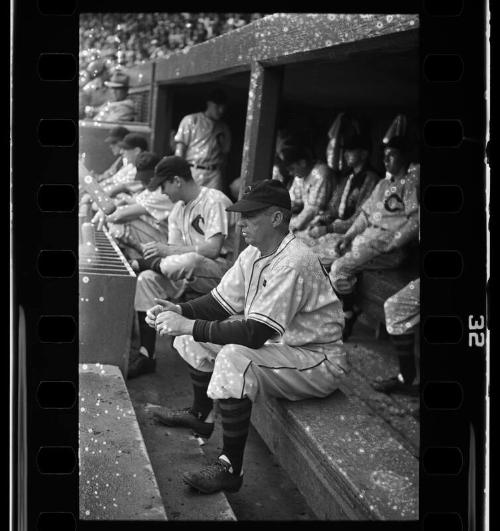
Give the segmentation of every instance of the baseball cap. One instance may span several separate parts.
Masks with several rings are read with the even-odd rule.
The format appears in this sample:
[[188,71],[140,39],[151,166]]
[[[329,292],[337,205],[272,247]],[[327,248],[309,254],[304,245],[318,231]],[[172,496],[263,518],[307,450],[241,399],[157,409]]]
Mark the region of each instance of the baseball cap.
[[227,97],[225,93],[225,92],[220,89],[214,89],[208,94],[206,99],[207,101],[211,101],[217,104],[225,105],[227,102]]
[[116,126],[111,129],[108,136],[103,140],[107,143],[111,143],[114,144],[119,142],[124,139],[125,136],[131,132],[125,127],[121,126]]
[[397,135],[399,136],[394,136],[387,141],[386,142],[382,142],[381,147],[382,150],[388,148],[393,148],[398,150],[404,153],[408,153],[410,149],[408,141],[406,137]]
[[143,151],[138,154],[135,161],[136,170],[136,175],[135,180],[143,182],[145,184],[149,183],[154,176],[154,170],[156,166],[160,160],[160,157],[155,153],[147,151]]
[[143,135],[136,133],[128,133],[119,143],[120,147],[124,149],[132,149],[136,147],[142,148],[140,150],[146,151],[148,148],[148,144],[146,139]]
[[289,146],[282,149],[279,155],[280,158],[286,166],[287,166],[300,160],[311,160],[312,156],[311,152],[304,146],[298,145],[293,146]]
[[111,88],[128,88],[129,84],[129,76],[124,73],[120,71],[116,71],[111,77],[109,81],[104,82],[105,85]]
[[347,150],[360,149],[364,149],[369,151],[371,148],[371,142],[370,138],[366,135],[362,134],[354,134],[349,136],[345,139],[343,144],[343,148]]
[[233,212],[250,212],[263,209],[272,206],[276,206],[281,207],[287,210],[291,210],[291,201],[289,193],[284,184],[277,180],[271,179],[267,179],[258,182],[248,187],[241,199],[226,209],[226,211]]
[[160,160],[154,169],[154,176],[147,188],[152,191],[159,187],[165,180],[172,178],[176,176],[188,179],[192,179],[191,170],[186,160],[177,156],[166,156]]

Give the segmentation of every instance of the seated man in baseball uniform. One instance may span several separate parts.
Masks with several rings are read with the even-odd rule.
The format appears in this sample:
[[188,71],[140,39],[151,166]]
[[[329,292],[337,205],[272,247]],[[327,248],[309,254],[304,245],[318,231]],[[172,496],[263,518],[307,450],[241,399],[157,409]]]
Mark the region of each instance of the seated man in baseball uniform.
[[149,185],[154,176],[154,169],[160,161],[160,157],[154,153],[142,150],[135,159],[136,173],[135,180],[143,190],[131,196],[126,196],[120,201],[119,205],[113,213],[106,215],[100,210],[93,220],[98,223],[98,229],[103,224],[108,225],[109,232],[116,240],[129,259],[142,258],[143,245],[153,241],[168,243],[168,217],[174,205],[167,196],[162,193],[159,187],[152,189]]
[[281,155],[285,168],[294,178],[289,192],[291,197],[293,214],[290,224],[290,230],[299,232],[306,230],[313,219],[319,212],[325,208],[332,190],[333,178],[333,173],[326,163],[314,159],[309,149],[303,146],[291,146],[283,149]]
[[344,142],[343,148],[346,169],[341,172],[325,211],[320,213],[310,222],[307,235],[302,236],[304,240],[320,258],[323,264],[330,265],[334,259],[338,257],[335,253],[335,245],[339,238],[348,231],[361,211],[362,205],[370,195],[380,178],[369,164],[370,146],[370,139],[364,135],[353,135]]
[[342,298],[346,321],[344,332],[344,341],[349,337],[357,315],[354,309],[354,291],[358,274],[365,269],[390,269],[398,267],[407,255],[406,244],[417,239],[419,230],[419,165],[409,163],[409,150],[404,137],[396,135],[383,145],[386,177],[379,182],[370,196],[363,205],[361,212],[347,232],[335,243],[335,251],[340,257],[333,262],[330,272],[330,277],[337,294]]
[[168,218],[168,243],[160,241],[151,241],[143,246],[143,258],[133,262],[133,267],[142,272],[138,276],[135,299],[135,309],[138,315],[140,342],[139,352],[130,359],[128,377],[132,378],[155,370],[156,365],[155,354],[156,333],[145,324],[146,311],[154,305],[155,298],[177,299],[188,289],[200,294],[206,293],[216,286],[232,263],[233,225],[232,218],[225,210],[233,203],[227,196],[218,190],[198,185],[193,178],[190,166],[184,159],[176,156],[163,157],[155,169],[155,175],[149,185],[149,189],[157,188],[175,204]]
[[203,437],[209,437],[214,429],[213,401],[218,399],[223,425],[223,450],[215,463],[194,473],[186,473],[183,480],[203,494],[221,490],[238,491],[242,484],[242,462],[250,421],[252,403],[270,396],[293,400],[327,396],[337,389],[341,378],[348,369],[341,338],[344,321],[341,304],[320,261],[302,241],[290,233],[291,202],[287,189],[280,181],[270,179],[257,182],[228,210],[242,213],[238,224],[247,246],[211,293],[178,305],[162,301],[147,312],[147,323],[161,335],[175,336],[174,346],[190,367],[194,396],[193,405],[183,410],[173,410],[159,406],[154,415],[161,424],[191,428]]
[[384,380],[372,383],[373,388],[384,393],[400,393],[412,395],[418,395],[419,387],[414,383],[417,373],[415,359],[415,332],[420,319],[420,279],[418,278],[408,284],[394,295],[387,299],[384,304],[386,327],[392,341],[398,352],[399,374]]
[[231,134],[229,128],[222,118],[226,109],[227,99],[225,93],[219,89],[215,89],[207,95],[205,111],[186,115],[181,121],[177,132],[174,138],[175,146],[175,155],[182,157],[188,162],[192,170],[193,178],[198,185],[223,190],[223,172],[231,145]]

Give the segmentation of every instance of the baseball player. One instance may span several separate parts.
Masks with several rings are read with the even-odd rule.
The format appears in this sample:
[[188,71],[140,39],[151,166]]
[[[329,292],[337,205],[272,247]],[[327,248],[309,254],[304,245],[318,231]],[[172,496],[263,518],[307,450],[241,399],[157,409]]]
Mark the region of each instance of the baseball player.
[[[109,232],[116,240],[130,258],[142,257],[142,245],[152,241],[167,243],[168,239],[168,217],[174,205],[167,196],[161,193],[161,189],[158,186],[155,190],[143,189],[141,192],[120,201],[122,204],[115,211],[106,216],[101,210],[92,221],[99,223],[99,227],[104,223],[108,225]],[[154,169],[161,159],[154,153],[142,150],[135,159],[136,172],[135,181],[143,188],[149,185],[154,175]]]
[[190,166],[184,159],[176,156],[163,158],[155,169],[155,176],[148,186],[149,190],[158,188],[175,204],[168,218],[168,243],[153,241],[143,244],[144,258],[131,263],[138,271],[143,270],[138,277],[135,299],[135,309],[138,313],[140,344],[139,353],[132,353],[128,376],[132,378],[155,370],[155,332],[145,324],[145,312],[154,305],[155,298],[178,299],[188,287],[192,291],[202,294],[206,293],[216,286],[232,262],[232,219],[225,209],[232,204],[231,200],[220,191],[198,185],[193,179]]
[[337,256],[335,250],[335,245],[342,234],[346,233],[360,213],[362,205],[372,192],[380,178],[369,165],[370,141],[368,137],[361,135],[353,135],[344,142],[343,146],[346,169],[342,171],[336,184],[325,212],[318,214],[310,223],[307,233],[302,233],[301,236],[304,240],[320,258],[323,264],[330,265]]
[[418,278],[408,284],[394,295],[386,300],[384,307],[386,327],[392,341],[398,351],[399,375],[377,382],[373,382],[372,386],[378,391],[389,394],[393,392],[414,395],[418,395],[419,387],[413,383],[417,375],[415,360],[415,330],[420,320],[420,279]]
[[342,298],[346,320],[344,332],[344,340],[348,338],[357,315],[354,311],[354,290],[357,279],[357,274],[366,269],[390,269],[399,266],[407,255],[404,245],[418,238],[419,224],[419,165],[409,164],[407,155],[408,151],[404,138],[396,135],[384,145],[384,163],[386,170],[386,177],[379,182],[370,196],[362,206],[362,210],[348,231],[336,242],[335,251],[340,257],[333,262],[330,272],[330,277],[337,294]]
[[231,145],[231,134],[229,128],[222,118],[226,108],[227,99],[225,93],[217,89],[208,94],[205,111],[187,115],[181,121],[177,132],[174,138],[175,146],[175,155],[184,158],[190,165],[193,177],[198,185],[223,190],[223,170]]
[[326,272],[310,249],[289,231],[291,204],[289,193],[280,181],[268,179],[255,184],[228,210],[242,213],[238,224],[248,245],[219,283],[211,292],[197,299],[177,305],[164,301],[147,311],[147,323],[160,333],[175,336],[174,347],[190,366],[194,395],[193,406],[181,411],[161,407],[153,414],[160,423],[191,428],[204,437],[210,437],[214,426],[212,408],[214,399],[219,401],[223,427],[223,450],[216,462],[197,472],[184,474],[184,481],[204,494],[221,490],[236,491],[241,487],[243,454],[249,427],[252,402],[271,396],[293,400],[327,396],[335,390],[347,369],[346,356],[341,341],[343,318],[341,305],[333,290]]
[[332,171],[325,163],[315,160],[307,148],[298,146],[282,148],[281,157],[287,170],[294,178],[290,190],[293,211],[299,212],[291,218],[290,227],[291,231],[301,231],[307,229],[309,224],[318,213],[325,208],[330,194],[333,177]]

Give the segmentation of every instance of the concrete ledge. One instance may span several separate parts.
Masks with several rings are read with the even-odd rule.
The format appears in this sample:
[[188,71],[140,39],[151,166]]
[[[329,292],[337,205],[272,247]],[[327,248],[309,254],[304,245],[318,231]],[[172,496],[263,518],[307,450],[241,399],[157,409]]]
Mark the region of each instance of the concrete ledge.
[[111,365],[91,364],[79,364],[79,386],[80,408],[79,418],[80,506],[80,520],[167,520],[165,511],[156,480],[126,387],[119,368]]
[[297,486],[318,518],[323,520],[418,520],[418,478],[419,462],[390,433],[384,423],[361,405],[348,399],[340,390],[325,399],[315,399],[293,402],[271,400],[253,405],[252,423]]

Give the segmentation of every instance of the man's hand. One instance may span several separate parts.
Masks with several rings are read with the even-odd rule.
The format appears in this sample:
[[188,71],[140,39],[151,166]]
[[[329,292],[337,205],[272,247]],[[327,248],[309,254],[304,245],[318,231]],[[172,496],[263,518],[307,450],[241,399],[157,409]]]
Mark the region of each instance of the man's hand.
[[145,320],[148,325],[153,328],[156,328],[156,318],[161,312],[168,311],[172,311],[180,314],[181,312],[180,307],[166,300],[155,298],[154,300],[158,303],[146,312],[146,318]]
[[172,311],[164,311],[157,316],[156,321],[156,329],[159,335],[168,335],[172,336],[187,335],[192,335],[194,323],[194,320],[188,319],[177,313]]
[[336,242],[334,249],[335,248],[336,253],[341,256],[345,254],[350,244],[354,238],[353,236],[347,234],[343,236]]
[[308,231],[309,236],[313,238],[318,238],[326,234],[327,232],[327,227],[323,225],[318,225],[320,226],[314,226],[309,228]]
[[100,231],[102,230],[104,226],[107,226],[106,220],[106,216],[103,211],[99,210],[92,219],[91,222],[94,224],[98,223],[97,224],[97,230]]
[[143,255],[145,259],[156,257],[165,257],[171,255],[171,250],[170,245],[159,242],[149,242],[142,245],[143,250]]

